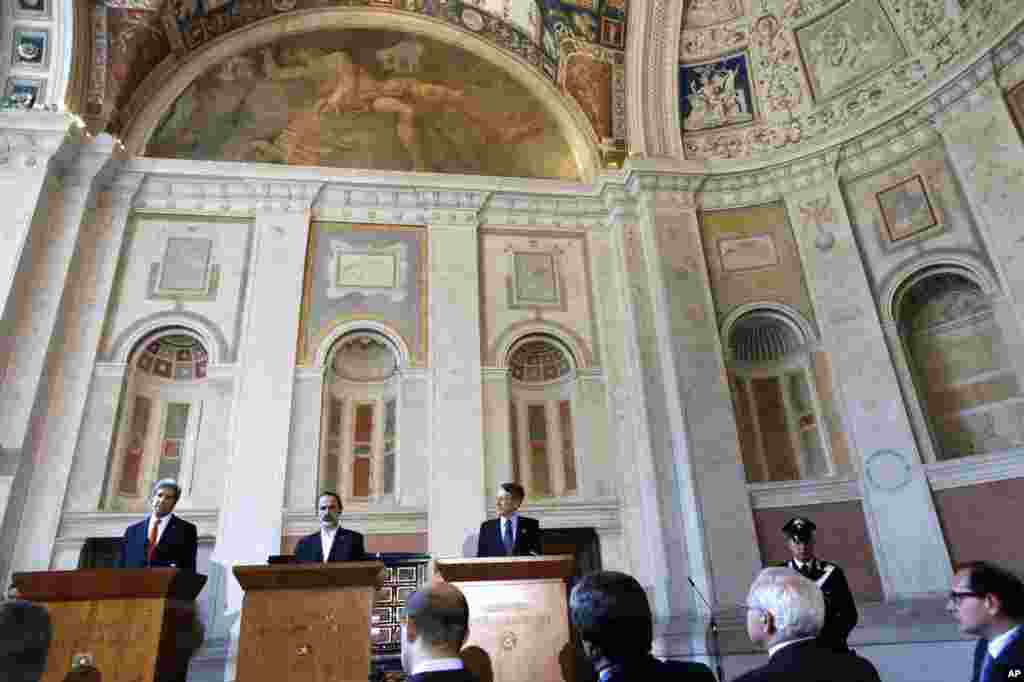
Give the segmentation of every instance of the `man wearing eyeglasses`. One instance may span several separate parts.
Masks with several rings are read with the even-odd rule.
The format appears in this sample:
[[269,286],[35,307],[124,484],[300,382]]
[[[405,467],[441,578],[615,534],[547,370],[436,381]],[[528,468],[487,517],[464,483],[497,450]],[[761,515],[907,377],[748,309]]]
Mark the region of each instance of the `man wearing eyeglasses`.
[[1004,682],[1021,679],[1024,665],[1024,584],[1017,576],[1002,568],[984,561],[963,564],[955,574],[947,606],[958,622],[961,632],[979,637],[974,657],[972,682]]

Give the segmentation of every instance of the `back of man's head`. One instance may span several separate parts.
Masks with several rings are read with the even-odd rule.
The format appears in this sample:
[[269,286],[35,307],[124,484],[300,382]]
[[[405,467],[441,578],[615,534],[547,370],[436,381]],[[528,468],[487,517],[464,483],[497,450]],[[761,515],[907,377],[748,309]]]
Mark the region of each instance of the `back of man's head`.
[[414,632],[416,643],[414,656],[422,658],[456,657],[468,634],[469,614],[468,604],[462,592],[456,587],[448,583],[437,582],[428,585],[413,593],[406,602],[405,614],[408,621],[407,630],[410,634]]
[[748,606],[764,614],[769,612],[775,631],[768,634],[768,645],[797,639],[817,636],[824,624],[825,614],[824,598],[820,589],[815,583],[788,567],[763,569],[753,583],[748,598]]
[[596,654],[614,663],[646,656],[650,651],[653,639],[653,624],[647,596],[639,582],[631,576],[620,572],[600,571],[584,576],[573,589],[570,598],[570,611],[573,624],[580,638],[589,643]]
[[16,682],[37,682],[45,671],[48,651],[52,634],[49,615],[45,608],[31,602],[18,600],[0,602],[0,679]]
[[1017,623],[1024,622],[1024,582],[1017,576],[1011,572],[997,565],[984,561],[975,561],[960,565],[957,570],[969,572],[970,578],[970,590],[982,596],[993,595],[998,598],[1000,606],[1000,613],[1005,617]]

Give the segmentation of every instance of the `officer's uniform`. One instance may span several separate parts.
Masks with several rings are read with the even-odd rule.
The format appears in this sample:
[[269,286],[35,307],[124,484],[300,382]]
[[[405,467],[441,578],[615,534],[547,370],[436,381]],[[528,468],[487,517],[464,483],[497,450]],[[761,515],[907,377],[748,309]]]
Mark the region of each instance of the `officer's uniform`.
[[[783,564],[794,569],[817,584],[823,593],[825,604],[825,623],[818,639],[838,650],[848,650],[847,638],[859,619],[854,600],[842,569],[834,563],[813,558],[802,566],[793,558]],[[797,517],[787,522],[783,529],[786,536],[804,542],[810,540],[816,527],[810,520],[801,517]]]

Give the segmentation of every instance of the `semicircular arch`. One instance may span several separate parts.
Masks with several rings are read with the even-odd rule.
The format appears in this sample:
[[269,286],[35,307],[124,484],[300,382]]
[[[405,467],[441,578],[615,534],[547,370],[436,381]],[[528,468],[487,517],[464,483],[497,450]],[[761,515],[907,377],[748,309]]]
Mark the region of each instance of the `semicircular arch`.
[[283,39],[331,30],[374,29],[406,33],[430,39],[468,52],[507,74],[537,99],[543,108],[556,122],[570,149],[582,181],[592,180],[601,167],[601,157],[596,138],[586,116],[575,101],[563,94],[523,58],[488,43],[464,29],[403,13],[385,13],[374,10],[337,7],[305,10],[278,17],[269,17],[213,41],[183,61],[174,54],[154,69],[134,94],[128,108],[134,113],[125,128],[124,143],[129,154],[141,155],[166,113],[188,86],[206,73],[209,68],[243,52]]

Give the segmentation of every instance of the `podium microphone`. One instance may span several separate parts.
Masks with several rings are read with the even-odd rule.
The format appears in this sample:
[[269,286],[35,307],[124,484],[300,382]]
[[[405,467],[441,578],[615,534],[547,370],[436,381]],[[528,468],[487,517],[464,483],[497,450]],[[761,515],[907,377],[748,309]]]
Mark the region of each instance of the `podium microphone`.
[[693,591],[707,607],[709,614],[709,626],[714,649],[715,666],[717,675],[719,682],[726,682],[722,666],[718,626],[714,611],[710,604],[698,588],[691,577],[687,575],[687,579]]

